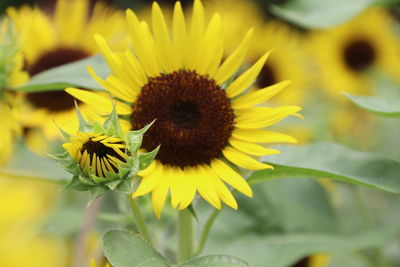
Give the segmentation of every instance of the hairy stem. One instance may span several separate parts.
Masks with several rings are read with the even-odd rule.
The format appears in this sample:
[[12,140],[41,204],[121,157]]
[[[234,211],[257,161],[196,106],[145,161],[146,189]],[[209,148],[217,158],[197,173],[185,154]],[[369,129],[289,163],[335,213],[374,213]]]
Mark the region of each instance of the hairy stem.
[[193,244],[194,240],[193,225],[192,215],[188,208],[178,212],[178,229],[179,233],[178,254],[178,260],[179,262],[183,262],[189,259],[193,256]]
[[143,216],[141,212],[138,204],[136,200],[137,199],[132,198],[130,194],[127,194],[127,198],[131,208],[131,210],[133,214],[139,231],[143,238],[149,242],[151,245],[152,243],[151,237],[150,235]]

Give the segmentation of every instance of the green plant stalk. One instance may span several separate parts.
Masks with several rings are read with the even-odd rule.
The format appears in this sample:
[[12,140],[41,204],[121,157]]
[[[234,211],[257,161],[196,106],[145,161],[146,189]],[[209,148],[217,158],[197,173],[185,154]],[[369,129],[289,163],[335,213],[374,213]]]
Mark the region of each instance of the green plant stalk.
[[178,212],[178,231],[179,235],[178,250],[178,260],[180,263],[192,258],[193,254],[194,233],[193,230],[193,221],[191,212],[187,208]]
[[210,215],[205,224],[202,232],[200,238],[195,254],[195,255],[199,255],[203,250],[207,241],[208,237],[212,227],[215,220],[219,214],[221,210],[215,209],[214,210]]
[[137,199],[132,198],[131,195],[132,194],[128,194],[126,195],[136,222],[137,226],[142,237],[152,245],[153,244],[147,227],[143,216],[141,212],[138,204],[136,200]]

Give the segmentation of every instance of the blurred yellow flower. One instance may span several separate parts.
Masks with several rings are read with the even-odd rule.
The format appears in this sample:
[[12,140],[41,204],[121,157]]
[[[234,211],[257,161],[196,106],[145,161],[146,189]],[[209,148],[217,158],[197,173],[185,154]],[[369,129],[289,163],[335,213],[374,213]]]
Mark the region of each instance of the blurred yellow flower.
[[[152,192],[152,202],[155,215],[159,218],[169,190],[171,194],[172,206],[182,210],[191,204],[197,192],[217,209],[221,209],[221,201],[233,208],[237,209],[237,202],[224,182],[251,198],[253,192],[245,180],[230,165],[252,170],[272,168],[272,166],[259,162],[257,157],[280,152],[256,143],[297,142],[294,138],[283,134],[262,129],[302,110],[299,106],[263,107],[255,107],[279,93],[288,83],[279,83],[248,94],[247,90],[257,77],[269,55],[269,52],[263,54],[254,65],[237,77],[235,75],[245,59],[245,54],[250,42],[251,31],[248,32],[237,49],[222,62],[223,54],[222,22],[219,14],[214,14],[209,24],[205,24],[205,18],[202,2],[197,0],[194,3],[191,25],[187,32],[185,19],[180,3],[175,4],[172,27],[172,40],[161,10],[157,3],[153,3],[152,16],[152,33],[145,22],[140,22],[131,10],[127,10],[127,22],[134,50],[127,50],[123,53],[115,53],[111,51],[103,37],[97,36],[98,43],[113,73],[104,81],[93,73],[94,78],[108,90],[111,95],[121,100],[117,102],[116,111],[127,118],[132,129],[140,129],[157,119],[146,133],[142,146],[145,150],[150,151],[161,145],[155,161],[145,170],[139,174],[143,177],[133,197],[138,197]],[[72,88],[67,91],[99,112],[110,112],[112,107],[110,100],[92,92]]]
[[66,244],[63,240],[45,235],[40,232],[40,226],[44,221],[52,204],[56,191],[55,185],[49,183],[25,180],[18,177],[9,177],[0,173],[0,266],[15,267],[50,267],[55,266],[64,267],[68,267],[68,248]]
[[[123,13],[112,8],[100,2],[95,4],[93,10],[90,9],[89,0],[58,0],[53,14],[49,15],[37,7],[24,6],[18,9],[11,7],[7,9],[7,13],[10,18],[14,22],[22,52],[25,57],[29,73],[33,75],[54,67],[79,60],[95,54],[99,51],[93,39],[94,33],[100,33],[110,41],[110,45],[115,49],[125,46],[128,39],[124,33],[125,25]],[[33,146],[41,143],[44,136],[28,136],[43,133],[46,139],[55,139],[60,135],[54,121],[67,131],[74,132],[77,128],[77,123],[75,119],[74,102],[72,97],[63,91],[46,91],[26,94],[26,98],[30,104],[30,107],[25,108],[22,117],[24,126],[31,129],[28,133],[27,139],[31,141]],[[86,114],[84,105],[83,105],[80,109]],[[35,128],[41,128],[42,133]]]
[[371,93],[372,89],[371,79],[369,79],[371,70],[383,73],[390,76],[394,79],[399,80],[400,74],[400,66],[398,63],[400,59],[400,50],[399,41],[395,35],[392,22],[392,18],[384,8],[370,8],[362,13],[352,20],[344,24],[322,31],[317,31],[311,34],[309,46],[317,61],[317,67],[320,71],[321,81],[321,85],[326,89],[329,96],[336,98],[341,97],[341,92],[347,92],[357,94],[366,94]]

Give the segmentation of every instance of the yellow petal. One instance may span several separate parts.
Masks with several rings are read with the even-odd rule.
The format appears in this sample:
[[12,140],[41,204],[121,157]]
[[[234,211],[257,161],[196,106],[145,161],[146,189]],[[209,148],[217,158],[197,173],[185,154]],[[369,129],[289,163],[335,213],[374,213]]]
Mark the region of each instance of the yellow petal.
[[253,32],[253,28],[247,32],[247,33],[243,40],[239,46],[224,62],[213,77],[217,82],[220,86],[221,85],[231,77],[238,69],[242,63],[245,57],[248,48],[250,43],[251,37]]
[[254,143],[251,143],[240,140],[233,137],[229,138],[229,143],[235,148],[240,151],[251,155],[260,156],[275,154],[279,154],[280,152],[279,151],[274,149],[270,149]]
[[149,38],[150,33],[146,29],[144,22],[140,23],[136,16],[132,10],[128,9],[126,13],[128,28],[132,43],[135,51],[142,64],[145,71],[150,77],[158,75],[160,72],[154,53],[154,47]]
[[169,72],[172,71],[172,67],[171,63],[172,59],[172,50],[170,36],[168,29],[163,16],[162,11],[157,2],[153,2],[152,9],[152,21],[154,37],[157,49],[160,56],[162,60],[163,69]]
[[252,170],[272,169],[273,167],[270,165],[263,163],[262,163],[251,157],[231,147],[226,147],[223,151],[223,155],[230,161],[240,167]]
[[98,76],[97,75],[91,67],[87,67],[90,74],[96,81],[96,82],[104,88],[108,90],[112,95],[123,100],[127,102],[135,102],[137,96],[139,92],[133,88],[128,86],[124,83],[118,80],[118,78],[113,75],[111,75],[106,79],[108,80],[104,80]]
[[[160,218],[162,209],[164,205],[167,195],[169,187],[170,182],[167,175],[167,177],[162,177],[159,184],[158,185],[152,192],[152,204],[154,212],[157,218]],[[162,166],[161,163],[160,166]],[[165,167],[166,166],[162,167],[165,168]]]
[[[76,98],[92,107],[102,114],[107,114],[111,112],[113,108],[111,98],[104,96],[104,94],[97,93],[85,90],[78,89],[74,88],[66,88],[65,91]],[[118,114],[123,114],[127,115],[132,113],[130,106],[120,102],[116,102],[116,109]]]
[[288,135],[277,132],[258,129],[235,129],[232,134],[232,136],[236,138],[247,142],[266,143],[297,143],[296,139]]
[[231,192],[228,189],[224,183],[217,176],[212,170],[210,167],[206,167],[211,174],[210,177],[211,181],[214,185],[217,191],[217,193],[220,199],[227,205],[234,209],[237,209],[238,207],[237,203]]
[[211,162],[211,167],[214,172],[224,181],[240,192],[249,197],[253,197],[253,193],[251,188],[245,179],[242,177],[237,173],[230,167],[225,163],[218,159],[216,159]]
[[235,112],[237,116],[235,127],[243,129],[248,129],[263,128],[274,124],[287,117],[291,115],[295,115],[296,113],[301,110],[301,107],[295,106],[283,106],[277,108],[261,107],[257,107],[245,109],[237,110]]
[[209,24],[205,34],[203,49],[201,58],[202,58],[196,67],[196,71],[200,74],[205,74],[211,64],[213,67],[216,63],[214,62],[216,59],[217,61],[222,59],[216,55],[219,50],[218,50],[222,45],[222,37],[221,39],[222,31],[222,24],[220,15],[217,12],[212,18]]
[[136,197],[144,195],[154,190],[154,188],[158,186],[163,178],[164,173],[161,164],[158,164],[154,165],[154,171],[148,176],[143,177],[140,182],[140,184],[137,189],[133,194],[132,197]]
[[195,196],[196,192],[196,182],[197,176],[193,175],[193,172],[188,173],[186,169],[185,170],[183,174],[184,176],[182,180],[181,178],[181,184],[180,188],[182,189],[181,196],[181,200],[178,209],[182,210],[189,206],[192,202]]
[[242,74],[232,82],[226,90],[228,97],[232,98],[238,95],[248,88],[251,84],[255,82],[256,78],[260,72],[270,54],[271,50],[262,56],[252,67]]
[[279,93],[289,84],[290,84],[290,81],[284,81],[277,84],[272,85],[262,89],[260,89],[254,92],[245,94],[245,95],[239,97],[233,101],[232,106],[233,109],[239,109],[248,108],[259,104],[264,102],[268,100]]
[[189,35],[187,39],[187,47],[190,48],[185,51],[185,55],[184,62],[185,67],[189,69],[196,69],[200,56],[202,52],[202,47],[204,36],[204,11],[203,6],[200,0],[195,0],[193,6],[193,11],[190,31]]
[[209,171],[204,169],[204,167],[200,165],[196,167],[197,171],[197,180],[196,178],[197,188],[199,193],[203,198],[217,209],[221,209],[221,203],[215,188],[211,181],[211,175],[214,175]]
[[179,204],[181,202],[182,192],[182,186],[181,186],[184,179],[188,179],[190,177],[184,177],[183,174],[182,170],[179,168],[169,168],[170,173],[166,173],[164,170],[164,176],[169,175],[170,177],[170,181],[171,203],[172,207],[176,208]]
[[173,53],[174,69],[179,69],[183,67],[183,56],[185,53],[186,30],[186,25],[185,20],[180,2],[178,1],[177,1],[174,6],[172,34],[173,38],[172,44],[173,48]]

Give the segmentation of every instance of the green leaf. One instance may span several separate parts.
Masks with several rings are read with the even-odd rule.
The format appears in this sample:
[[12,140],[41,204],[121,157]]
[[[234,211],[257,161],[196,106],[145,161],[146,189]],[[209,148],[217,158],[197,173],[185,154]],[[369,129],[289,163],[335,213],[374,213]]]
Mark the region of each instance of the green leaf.
[[239,212],[231,215],[236,217],[237,221],[230,222],[231,224],[225,226],[237,228],[237,232],[246,232],[250,231],[267,234],[273,231],[283,232],[287,233],[292,232],[314,232],[333,233],[338,231],[338,225],[334,211],[327,192],[318,180],[314,179],[273,179],[253,187],[254,198],[250,199],[243,196],[238,196]]
[[157,267],[170,266],[167,260],[145,241],[131,233],[127,231],[119,230],[111,230],[104,235],[103,240],[104,254],[113,267],[125,267],[146,266]]
[[300,259],[309,255],[322,253],[329,254],[360,251],[365,249],[376,248],[380,247],[387,242],[394,239],[399,234],[399,230],[398,222],[377,227],[376,229],[371,230],[360,233],[349,235],[312,233],[306,234],[302,233],[296,234],[278,234],[267,236],[260,236],[257,232],[250,235],[242,235],[235,239],[213,235],[209,236],[212,238],[208,244],[207,251],[213,251],[213,253],[221,252],[234,254],[239,257],[247,257],[250,266],[262,266],[285,267],[290,266]]
[[280,17],[305,28],[326,28],[343,23],[349,20],[371,5],[379,1],[380,0],[354,0],[350,1],[346,0],[293,0],[286,3],[287,4],[277,5],[273,5],[271,8],[272,13]]
[[28,83],[21,87],[13,89],[17,91],[30,92],[54,90],[58,90],[70,87],[87,88],[100,90],[104,90],[90,75],[86,68],[88,66],[93,67],[97,75],[103,78],[106,78],[110,72],[108,67],[103,57],[99,55],[95,55],[95,56],[47,70],[40,73],[32,77]]
[[345,96],[358,106],[368,111],[381,116],[390,117],[400,117],[400,98],[389,97],[379,96],[367,96],[353,95],[346,93],[344,93]]
[[0,173],[2,173],[20,178],[37,179],[49,181],[54,182],[65,183],[70,181],[72,176],[71,174],[67,172],[58,165],[55,160],[40,156],[28,150],[24,144],[20,143],[14,148],[13,156],[8,163],[8,164],[0,168]]
[[274,166],[274,170],[266,170],[256,171],[247,179],[251,183],[255,183],[264,181],[273,178],[310,177],[313,178],[327,178],[340,180],[363,185],[389,192],[396,193],[400,193],[400,163],[391,159],[387,159],[381,156],[370,153],[356,151],[337,144],[329,143],[320,143],[311,145],[297,146],[280,146],[274,147],[282,152],[281,154],[264,157],[264,161]]
[[247,262],[237,257],[226,255],[208,255],[193,259],[180,265],[177,266],[181,267],[247,267],[249,266]]

